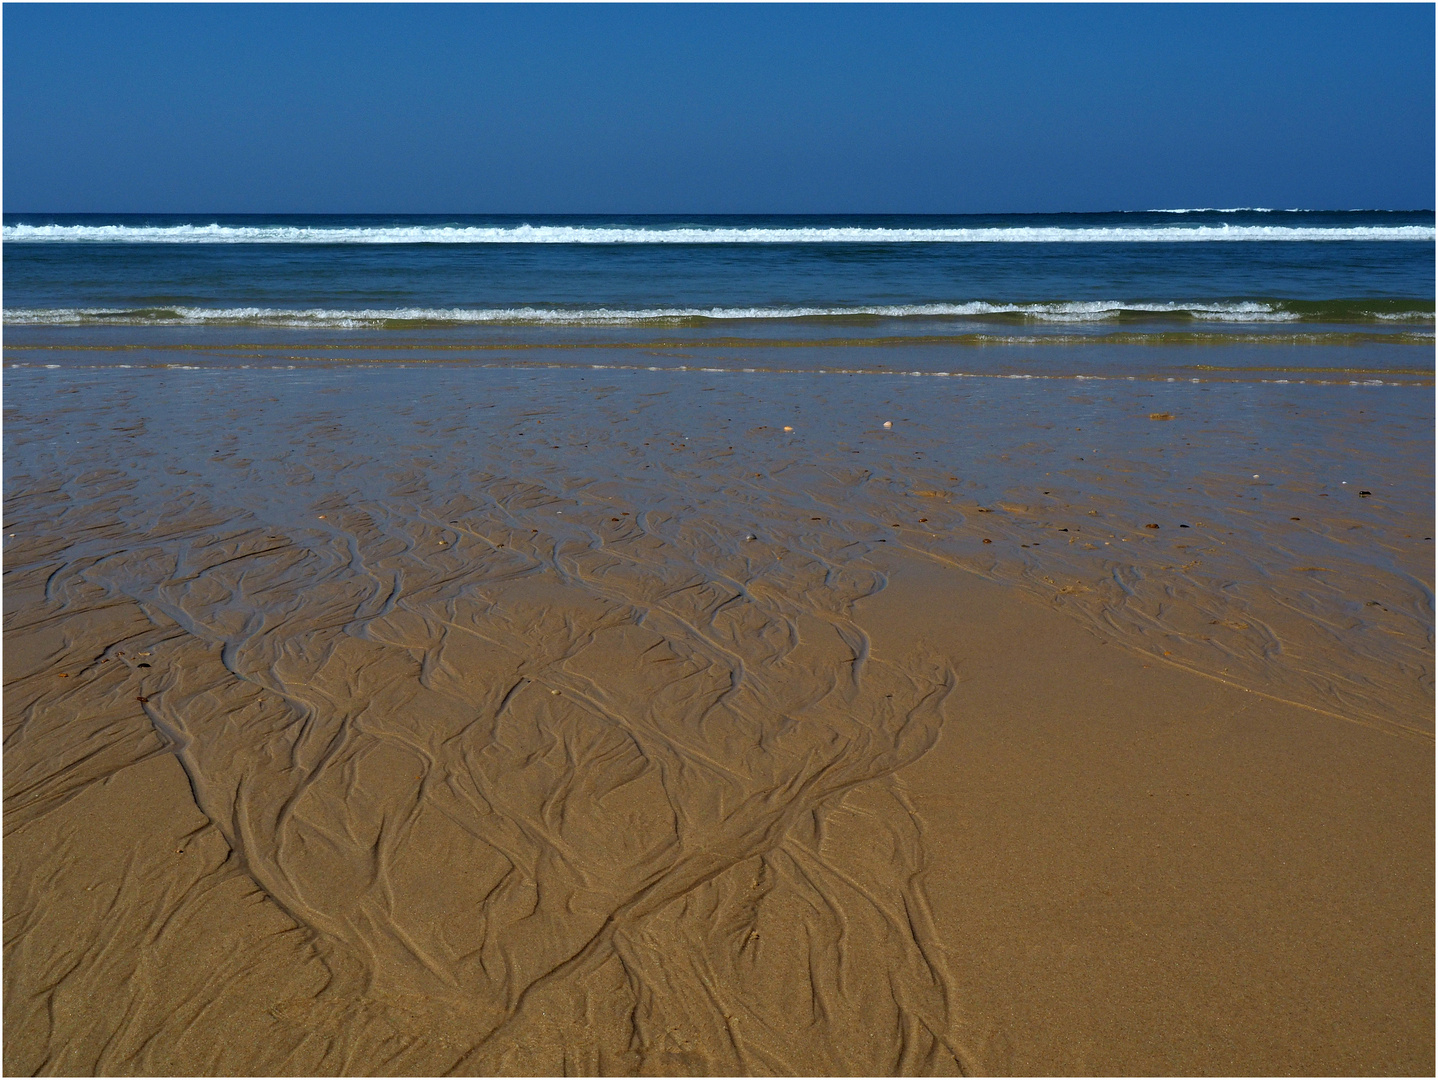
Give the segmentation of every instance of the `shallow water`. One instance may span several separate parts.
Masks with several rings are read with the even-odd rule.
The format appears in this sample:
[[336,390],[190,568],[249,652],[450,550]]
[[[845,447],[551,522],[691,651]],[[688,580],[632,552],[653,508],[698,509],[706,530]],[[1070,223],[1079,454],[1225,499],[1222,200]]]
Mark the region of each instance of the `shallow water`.
[[360,502],[386,503],[397,474],[414,474],[430,498],[466,498],[478,476],[539,485],[546,498],[574,501],[567,514],[591,513],[595,489],[647,513],[705,516],[725,557],[750,559],[757,548],[839,546],[856,554],[879,542],[902,545],[1041,592],[1050,578],[1061,602],[1124,638],[1313,705],[1401,721],[1425,680],[1431,601],[1431,399],[1417,386],[968,379],[707,370],[517,370],[406,366],[283,371],[11,370],[8,470],[17,495],[50,476],[81,476],[105,461],[141,506],[155,506],[190,491],[270,525],[312,532],[316,499],[338,493]]

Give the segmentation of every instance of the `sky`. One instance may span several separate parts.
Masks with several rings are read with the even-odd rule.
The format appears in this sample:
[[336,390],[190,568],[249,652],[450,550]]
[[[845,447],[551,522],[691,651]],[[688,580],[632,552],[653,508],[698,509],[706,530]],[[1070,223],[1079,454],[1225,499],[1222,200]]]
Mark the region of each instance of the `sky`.
[[6,5],[3,9],[3,205],[5,212],[270,213],[905,213],[1053,212],[1195,207],[1432,209],[1435,179],[1435,14],[1433,5],[893,5]]

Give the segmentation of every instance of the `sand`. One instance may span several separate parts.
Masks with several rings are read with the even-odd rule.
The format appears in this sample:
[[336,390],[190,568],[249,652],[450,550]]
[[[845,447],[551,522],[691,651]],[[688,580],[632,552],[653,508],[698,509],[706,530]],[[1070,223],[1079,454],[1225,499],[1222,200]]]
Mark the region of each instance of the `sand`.
[[[1019,538],[1077,527],[1089,505],[1024,502],[937,485],[933,445],[895,442],[818,450],[758,434],[744,444],[713,421],[620,442],[601,405],[670,390],[544,386],[546,406],[493,433],[453,411],[481,400],[475,383],[347,400],[332,376],[289,384],[64,373],[8,383],[7,474],[5,589],[5,1065],[7,1073],[756,1073],[1429,1072],[1433,1070],[1433,770],[1430,600],[1405,577],[1432,557],[1396,541],[1423,516],[1389,498],[1390,520],[1359,520],[1387,546],[1354,578],[1388,615],[1360,633],[1316,585],[1287,607],[1293,576],[1208,594],[1196,575],[1130,558],[1130,618],[1099,619],[1107,564],[1030,560]],[[1141,604],[1151,588],[1187,616],[1242,595],[1246,617],[1286,630],[1295,659],[1246,652],[1205,618],[1181,651],[1182,618]],[[1314,491],[1271,507],[1319,506]]]
[[[1074,633],[1066,619],[980,581],[938,581],[934,570],[919,565],[891,577],[889,588],[859,606],[874,628],[875,654],[910,648],[921,633],[952,648],[961,685],[938,747],[900,775],[926,829],[932,872],[928,887],[968,1038],[985,1070],[997,1073],[1402,1074],[1427,1071],[1433,1048],[1433,802],[1431,744],[1267,699]],[[962,606],[967,618],[912,622],[917,590]]]

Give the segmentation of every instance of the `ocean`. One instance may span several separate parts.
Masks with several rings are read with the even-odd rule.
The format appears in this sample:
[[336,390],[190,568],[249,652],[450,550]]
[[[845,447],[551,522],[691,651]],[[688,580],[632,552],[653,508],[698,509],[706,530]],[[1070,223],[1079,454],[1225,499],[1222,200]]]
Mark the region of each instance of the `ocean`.
[[[355,345],[377,360],[477,349],[477,360],[494,347],[630,348],[695,349],[729,363],[735,349],[760,349],[764,364],[815,366],[814,346],[840,366],[1006,373],[1169,375],[1175,361],[1147,350],[1142,358],[1031,348],[1056,344],[1198,344],[1238,349],[1228,366],[1261,367],[1275,355],[1252,345],[1346,346],[1334,366],[1431,369],[1434,308],[1434,220],[1432,212],[1189,210],[1107,214],[825,217],[6,215],[3,226],[7,347],[76,343],[181,348],[218,363],[206,348],[229,345]],[[1018,348],[975,351],[962,346],[997,344]],[[914,345],[886,358],[872,351]]]

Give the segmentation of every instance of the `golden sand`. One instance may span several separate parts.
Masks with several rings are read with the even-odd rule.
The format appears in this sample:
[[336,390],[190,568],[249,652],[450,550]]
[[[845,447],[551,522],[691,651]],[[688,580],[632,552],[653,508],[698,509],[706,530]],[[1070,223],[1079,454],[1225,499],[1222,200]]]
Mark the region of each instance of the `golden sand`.
[[[1029,513],[1057,537],[1060,509],[996,500],[983,518],[917,467],[888,505],[917,508],[860,544],[827,483],[852,481],[840,466],[767,505],[765,523],[741,533],[725,515],[738,503],[758,522],[761,490],[677,431],[649,485],[550,469],[515,450],[510,474],[448,473],[433,409],[395,406],[434,441],[401,449],[316,404],[311,428],[271,426],[247,454],[217,437],[210,471],[185,473],[198,442],[168,465],[135,400],[100,408],[79,398],[74,430],[99,415],[104,432],[74,450],[12,424],[5,600],[5,1068],[8,1073],[478,1074],[1431,1073],[1433,1064],[1433,756],[1430,672],[1387,593],[1393,671],[1359,655],[1329,682],[1316,681],[1322,637],[1270,681],[1235,646],[1231,671],[1125,631],[1154,611],[1103,622],[1100,581],[1036,590],[1045,566],[1004,577]],[[1197,580],[1150,569],[1144,581],[1185,603]],[[708,476],[729,487],[722,507],[695,497]],[[1203,619],[1193,642],[1242,641]],[[1251,604],[1271,628],[1300,618]],[[681,480],[690,503],[654,507]]]

